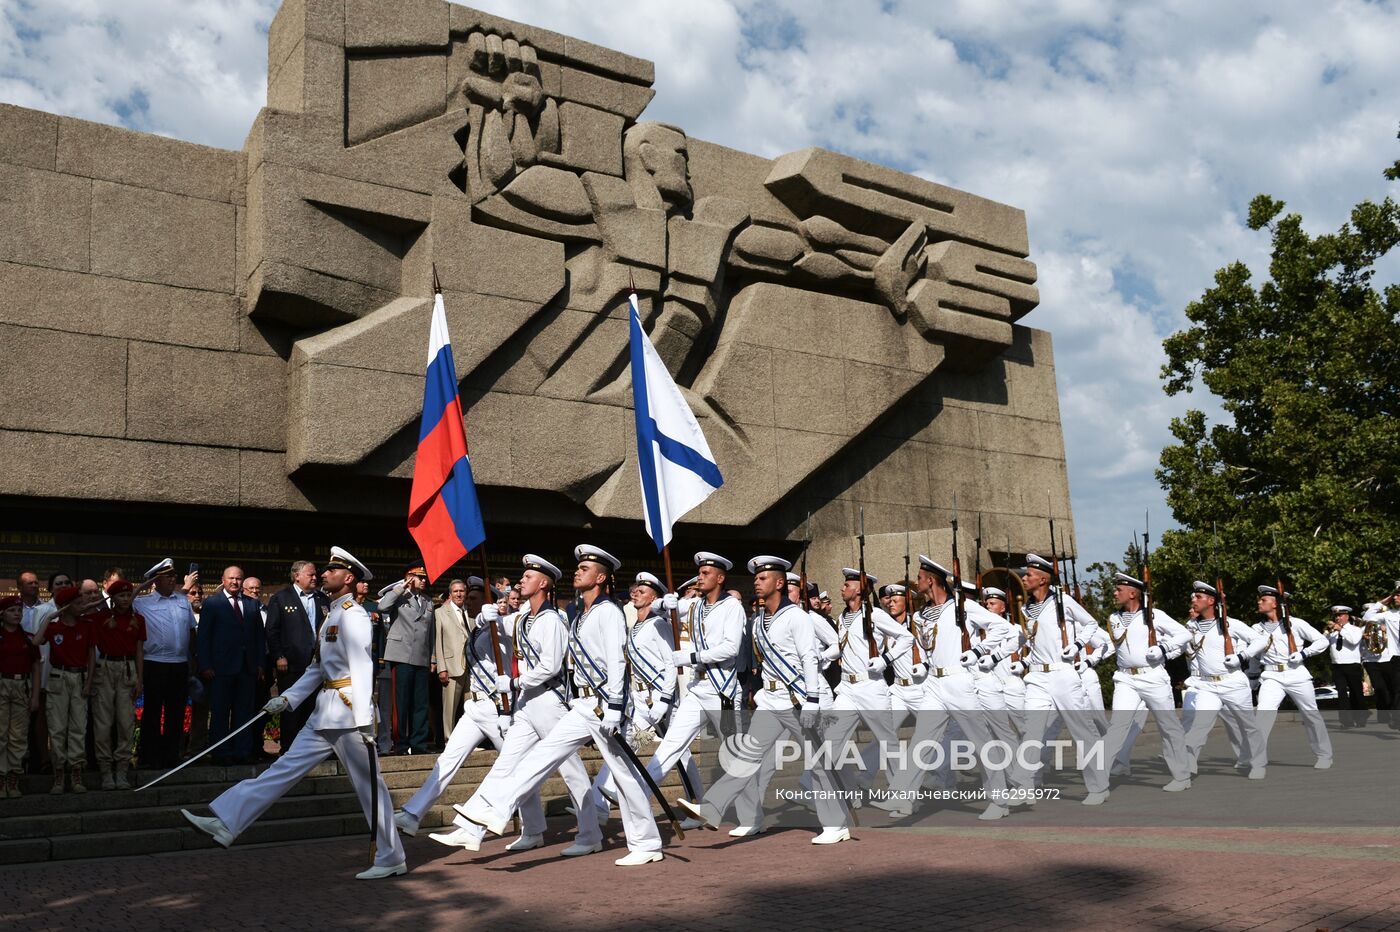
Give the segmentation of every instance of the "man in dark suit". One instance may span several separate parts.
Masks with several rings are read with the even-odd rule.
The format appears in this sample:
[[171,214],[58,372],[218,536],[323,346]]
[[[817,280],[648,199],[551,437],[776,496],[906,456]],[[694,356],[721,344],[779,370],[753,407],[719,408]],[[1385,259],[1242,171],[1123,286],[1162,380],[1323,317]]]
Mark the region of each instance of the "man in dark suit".
[[[290,576],[292,585],[274,594],[268,602],[267,639],[268,655],[273,667],[279,694],[290,688],[310,664],[320,628],[329,611],[329,600],[316,584],[316,568],[310,561],[298,560],[291,565]],[[313,710],[314,703],[307,702],[296,708],[283,711],[280,715],[280,749],[285,754]]]
[[[209,743],[213,745],[253,717],[257,681],[265,676],[266,644],[259,603],[242,594],[243,574],[238,566],[230,566],[223,572],[221,589],[204,600],[195,637],[197,664],[201,678],[205,681],[210,713]],[[259,733],[250,728],[210,759],[215,764],[252,761]]]

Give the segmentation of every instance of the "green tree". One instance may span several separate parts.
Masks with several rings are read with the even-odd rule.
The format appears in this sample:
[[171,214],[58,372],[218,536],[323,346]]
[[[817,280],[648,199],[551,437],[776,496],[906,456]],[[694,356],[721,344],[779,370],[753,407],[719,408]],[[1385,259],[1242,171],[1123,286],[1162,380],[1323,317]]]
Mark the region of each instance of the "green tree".
[[[1164,449],[1157,475],[1181,530],[1166,533],[1151,560],[1161,604],[1167,611],[1184,603],[1191,578],[1223,576],[1233,615],[1253,618],[1256,586],[1282,573],[1301,616],[1320,620],[1330,603],[1367,601],[1388,591],[1400,522],[1400,285],[1374,283],[1378,263],[1400,243],[1400,209],[1391,198],[1357,204],[1338,232],[1311,236],[1297,213],[1284,214],[1284,203],[1262,194],[1249,204],[1248,226],[1270,234],[1273,248],[1267,278],[1257,285],[1247,266],[1237,261],[1216,272],[1213,286],[1185,309],[1190,326],[1168,337],[1162,374],[1168,394],[1192,391],[1198,384],[1218,398],[1226,418],[1211,424],[1201,410],[1190,410],[1170,426],[1177,443]],[[1400,159],[1384,175],[1400,180]]]

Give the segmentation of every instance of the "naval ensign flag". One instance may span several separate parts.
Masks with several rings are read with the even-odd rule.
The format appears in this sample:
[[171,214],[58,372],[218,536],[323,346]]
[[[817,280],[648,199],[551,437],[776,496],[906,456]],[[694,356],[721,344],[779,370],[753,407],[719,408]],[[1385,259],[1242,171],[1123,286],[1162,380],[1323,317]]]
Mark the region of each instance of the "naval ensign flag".
[[630,295],[630,356],[639,465],[646,526],[659,552],[671,541],[673,524],[722,485],[723,479],[701,429],[678,387],[642,327],[636,295]]
[[434,580],[454,563],[485,540],[485,532],[468,453],[453,356],[447,326],[443,297],[439,292],[436,296],[431,320],[426,379],[421,425],[411,492],[408,528],[420,548],[430,580]]

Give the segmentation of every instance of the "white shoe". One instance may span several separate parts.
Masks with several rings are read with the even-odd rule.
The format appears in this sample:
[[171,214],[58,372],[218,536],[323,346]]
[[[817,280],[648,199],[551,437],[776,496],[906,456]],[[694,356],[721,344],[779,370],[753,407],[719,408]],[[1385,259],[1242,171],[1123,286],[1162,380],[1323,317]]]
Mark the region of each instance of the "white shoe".
[[1009,810],[998,803],[991,803],[978,817],[979,820],[988,821],[998,820],[1009,815]]
[[395,824],[400,834],[411,837],[415,836],[419,826],[419,820],[404,810],[400,810],[394,813]]
[[1036,800],[1030,796],[1022,796],[1017,798],[1007,800],[1005,804],[1007,808],[1026,807],[1034,807]]
[[458,847],[472,851],[479,851],[481,840],[475,833],[463,828],[458,827],[449,832],[439,833],[430,833],[428,837],[441,844],[451,847]]
[[717,828],[716,824],[709,819],[703,810],[701,805],[686,799],[676,799],[675,805],[693,819],[699,821],[704,827]]
[[406,862],[401,862],[395,865],[385,866],[373,866],[357,874],[355,879],[368,880],[378,879],[391,876],[407,874]]
[[509,817],[498,814],[487,804],[478,798],[474,796],[464,804],[455,804],[453,808],[466,819],[485,828],[496,835],[503,835],[509,824]]
[[506,850],[514,852],[529,850],[544,847],[543,835],[521,834],[518,838],[506,846]]
[[764,833],[765,829],[763,826],[737,826],[726,833],[732,837],[750,837],[759,835]]
[[1314,765],[1314,769],[1323,770],[1329,769],[1332,767],[1333,761],[1331,757],[1319,757]]
[[1174,779],[1163,787],[1164,792],[1180,792],[1189,789],[1191,785],[1190,779],[1184,779],[1176,780]]
[[598,791],[599,796],[605,800],[610,807],[615,807],[619,804],[615,793],[599,786]]
[[812,839],[811,843],[815,845],[831,845],[850,840],[850,834],[848,829],[840,827],[830,828],[824,827],[822,832]]
[[1254,780],[1263,780],[1266,776],[1266,767],[1251,767],[1248,774],[1248,778]]
[[207,834],[218,844],[225,848],[230,847],[235,837],[226,825],[218,817],[203,817],[197,816],[185,809],[181,809],[181,814],[197,829]]
[[709,826],[704,822],[698,819],[688,817],[679,821],[679,826],[682,831],[691,831],[706,828],[713,830],[713,826]]
[[603,843],[599,842],[591,845],[576,842],[560,852],[561,856],[568,857],[578,857],[601,852]]
[[900,806],[898,807],[892,807],[887,810],[888,817],[893,819],[904,818],[911,815],[911,809]]
[[616,860],[615,864],[622,867],[638,866],[660,861],[664,858],[661,851],[636,851]]
[[1130,777],[1132,773],[1131,765],[1125,765],[1115,760],[1110,769],[1110,776],[1119,776]]
[[1105,790],[1097,793],[1090,793],[1082,802],[1083,805],[1094,806],[1101,805],[1109,799],[1109,791]]

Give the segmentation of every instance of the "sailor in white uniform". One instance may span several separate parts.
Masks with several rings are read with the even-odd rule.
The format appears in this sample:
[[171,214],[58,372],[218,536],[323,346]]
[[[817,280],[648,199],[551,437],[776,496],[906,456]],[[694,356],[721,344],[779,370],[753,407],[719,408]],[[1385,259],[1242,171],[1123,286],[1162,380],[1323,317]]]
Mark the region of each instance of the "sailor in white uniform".
[[263,707],[271,715],[295,708],[315,694],[315,709],[287,752],[257,778],[245,779],[220,795],[209,805],[215,817],[200,817],[181,809],[186,820],[227,848],[242,832],[316,766],[334,752],[348,774],[367,818],[376,824],[375,864],[357,875],[357,879],[374,879],[406,873],[406,857],[395,825],[392,800],[381,772],[373,783],[370,778],[371,758],[376,757],[372,626],[367,612],[354,599],[355,581],[372,579],[372,574],[347,551],[334,546],[321,579],[330,598],[330,611],[320,630],[311,664],[294,684]]
[[1269,639],[1265,649],[1259,656],[1263,667],[1258,698],[1258,721],[1261,738],[1266,747],[1280,706],[1286,694],[1301,713],[1310,748],[1316,756],[1315,769],[1329,769],[1332,765],[1332,747],[1318,708],[1311,674],[1304,662],[1306,657],[1319,654],[1329,649],[1330,641],[1309,623],[1286,612],[1288,596],[1272,586],[1262,585],[1258,587],[1258,609],[1263,618],[1252,628]]
[[1250,761],[1250,779],[1264,779],[1267,760],[1266,747],[1256,727],[1251,688],[1243,667],[1248,659],[1256,656],[1267,647],[1267,640],[1241,620],[1219,616],[1219,591],[1204,581],[1194,581],[1191,600],[1192,616],[1187,629],[1192,639],[1185,649],[1195,683],[1193,718],[1185,737],[1190,772],[1194,775],[1198,771],[1199,757],[1218,716],[1239,736],[1231,744],[1237,744],[1236,758]]

